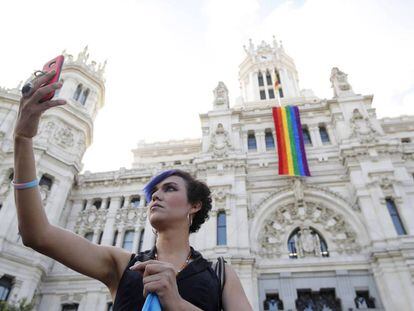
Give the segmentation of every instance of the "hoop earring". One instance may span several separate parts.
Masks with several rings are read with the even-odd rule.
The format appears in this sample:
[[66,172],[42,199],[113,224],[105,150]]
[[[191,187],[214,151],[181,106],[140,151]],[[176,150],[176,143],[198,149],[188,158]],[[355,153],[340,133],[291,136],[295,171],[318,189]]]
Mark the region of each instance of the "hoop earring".
[[189,227],[191,227],[192,223],[193,222],[192,217],[191,218],[189,213],[188,216]]

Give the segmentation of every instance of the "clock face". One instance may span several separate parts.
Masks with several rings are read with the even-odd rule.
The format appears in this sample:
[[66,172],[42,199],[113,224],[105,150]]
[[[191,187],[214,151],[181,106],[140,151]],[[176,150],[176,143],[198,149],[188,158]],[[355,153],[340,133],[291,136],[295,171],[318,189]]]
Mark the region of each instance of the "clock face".
[[259,56],[259,60],[263,62],[270,61],[272,58],[272,56],[268,54],[264,54]]

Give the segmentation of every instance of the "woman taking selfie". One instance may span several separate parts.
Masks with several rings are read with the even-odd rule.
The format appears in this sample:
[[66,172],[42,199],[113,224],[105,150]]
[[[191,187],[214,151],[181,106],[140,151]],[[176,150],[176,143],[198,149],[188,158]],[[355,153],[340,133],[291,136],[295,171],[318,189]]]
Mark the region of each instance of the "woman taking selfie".
[[189,245],[189,234],[198,230],[208,217],[211,206],[210,190],[205,184],[195,179],[188,173],[178,170],[166,171],[153,178],[146,186],[144,190],[147,196],[149,220],[157,236],[156,245],[150,250],[135,255],[121,248],[94,244],[70,231],[50,224],[44,211],[38,187],[32,140],[37,133],[41,115],[50,108],[66,104],[65,100],[45,100],[45,96],[57,90],[62,86],[60,82],[48,83],[56,78],[56,72],[52,71],[37,78],[24,86],[14,133],[14,152],[15,159],[14,178],[15,198],[19,229],[24,245],[58,261],[64,265],[80,273],[103,282],[108,288],[114,302],[113,310],[141,310],[148,293],[155,293],[158,297],[163,310],[248,310],[252,310],[236,272],[228,265],[220,266],[224,272],[221,280],[210,263]]

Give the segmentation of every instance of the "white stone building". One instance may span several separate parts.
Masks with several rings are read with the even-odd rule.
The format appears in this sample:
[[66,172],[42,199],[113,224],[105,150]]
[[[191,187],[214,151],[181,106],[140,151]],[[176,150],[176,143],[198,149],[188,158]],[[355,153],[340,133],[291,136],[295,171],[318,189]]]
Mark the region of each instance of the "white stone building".
[[[134,252],[152,247],[154,236],[147,220],[142,188],[152,175],[164,169],[178,168],[191,172],[210,186],[213,193],[213,210],[209,219],[191,239],[191,244],[209,258],[224,256],[234,267],[255,310],[414,310],[414,116],[378,119],[372,106],[373,95],[355,95],[345,74],[337,68],[332,69],[331,79],[334,95],[331,99],[320,99],[309,90],[300,90],[294,61],[286,53],[282,45],[275,41],[271,44],[262,43],[256,47],[250,42],[240,69],[241,99],[231,106],[226,86],[221,81],[215,90],[212,110],[200,115],[202,136],[198,139],[150,143],[140,142],[134,152],[133,168],[107,172],[80,174],[82,156],[92,140],[94,118],[104,103],[104,67],[88,60],[88,50],[81,51],[76,59],[67,54],[62,77],[65,83],[58,96],[68,99],[69,104],[49,111],[44,115],[34,147],[44,206],[50,222],[69,229],[97,243],[128,248]],[[105,286],[23,246],[19,237],[13,193],[10,187],[13,170],[13,148],[12,133],[20,96],[18,88],[0,90],[0,298],[14,302],[24,297],[35,298],[37,310],[106,310],[110,308],[111,297]],[[279,104],[279,97],[281,105],[298,105],[300,109],[307,154],[312,177],[296,178],[278,175],[278,161],[271,108]],[[273,87],[277,75],[282,88],[276,93]]]

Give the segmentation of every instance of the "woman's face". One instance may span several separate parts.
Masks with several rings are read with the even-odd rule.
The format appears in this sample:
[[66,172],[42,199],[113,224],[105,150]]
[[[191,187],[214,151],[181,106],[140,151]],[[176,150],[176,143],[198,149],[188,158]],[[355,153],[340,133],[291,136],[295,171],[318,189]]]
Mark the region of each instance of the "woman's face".
[[152,193],[152,199],[149,205],[149,219],[152,226],[159,231],[165,228],[178,225],[179,226],[184,226],[189,227],[188,213],[192,214],[198,210],[197,208],[192,206],[188,201],[187,194],[186,183],[184,179],[178,176],[170,176],[155,186]]

